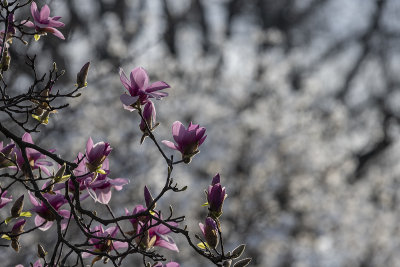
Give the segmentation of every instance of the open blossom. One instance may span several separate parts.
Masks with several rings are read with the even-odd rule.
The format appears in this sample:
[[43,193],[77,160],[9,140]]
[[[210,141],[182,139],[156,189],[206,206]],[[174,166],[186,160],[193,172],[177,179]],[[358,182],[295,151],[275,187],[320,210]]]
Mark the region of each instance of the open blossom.
[[[156,225],[158,220],[151,219],[147,216],[142,216],[138,218],[130,219],[130,221],[132,224],[134,231],[130,232],[133,235],[141,234],[134,240],[138,243],[140,242],[141,245],[147,249],[149,249],[155,246],[162,247],[173,251],[180,252],[174,240],[168,235],[166,235],[172,231],[168,227],[162,224]],[[136,205],[132,213],[129,213],[128,210],[125,210],[126,216],[138,214],[147,210],[141,205]],[[174,222],[168,222],[168,224],[174,227],[178,226],[178,224]],[[154,224],[156,226],[150,226]]]
[[[35,218],[35,225],[38,226],[45,224],[38,229],[45,231],[49,229],[53,224],[53,223],[56,218],[55,214],[53,214],[51,210],[47,207],[45,203],[36,199],[31,192],[27,192],[29,193],[30,200],[33,205],[32,211],[36,212],[38,214]],[[59,208],[67,202],[63,194],[56,192],[51,193],[47,193],[43,194],[43,196],[57,212],[60,215],[65,218],[61,222],[61,227],[63,231],[66,228],[68,219],[70,215],[70,211],[66,210],[62,210]],[[47,186],[46,184],[42,187],[44,188]]]
[[[41,169],[45,174],[50,175],[50,173],[46,166],[52,166],[52,163],[48,161],[42,160],[47,158],[46,157],[46,156],[35,150],[31,148],[26,148],[26,155],[30,166],[33,170],[36,169]],[[26,170],[25,166],[25,162],[23,158],[22,153],[20,149],[15,149],[15,150],[17,157],[17,163],[20,169],[24,171]],[[22,141],[33,144],[33,141],[31,136],[29,133],[25,133],[22,137]],[[56,150],[49,150],[49,152],[53,152]]]
[[4,191],[2,191],[0,197],[0,208],[2,208],[7,204],[12,201],[12,197],[11,196],[9,197],[6,196],[7,192],[6,190]]
[[207,199],[209,207],[210,215],[211,217],[216,218],[220,217],[222,214],[222,209],[223,203],[227,195],[226,192],[225,187],[222,187],[220,183],[220,176],[218,172],[214,177],[212,181],[212,184],[208,187],[207,194]]
[[165,140],[162,141],[165,145],[172,149],[180,151],[182,155],[182,160],[186,163],[190,163],[193,156],[199,152],[198,147],[203,143],[207,136],[205,135],[206,129],[203,127],[198,126],[200,125],[190,123],[187,130],[180,121],[175,121],[172,126],[172,134],[176,144],[172,142]]
[[[124,242],[116,241],[112,241],[111,239],[107,239],[105,240],[100,238],[113,238],[117,235],[118,231],[118,227],[117,226],[108,228],[109,229],[104,230],[102,226],[100,225],[95,227],[90,231],[94,234],[92,235],[99,237],[99,238],[90,238],[89,241],[90,244],[93,244],[93,248],[89,250],[96,252],[111,252],[112,250],[116,250],[120,248],[124,248],[128,247],[128,243]],[[83,252],[81,257],[86,258],[94,255],[87,252]]]
[[131,111],[136,109],[135,105],[139,99],[140,105],[146,104],[149,98],[153,98],[160,99],[164,97],[168,96],[168,93],[162,92],[157,92],[170,87],[168,84],[162,81],[159,81],[149,84],[149,78],[145,70],[141,67],[137,67],[132,70],[130,74],[130,81],[127,77],[125,73],[121,67],[120,72],[120,79],[124,87],[128,90],[129,94],[122,94],[120,98],[121,102],[124,104],[124,108]]
[[65,23],[63,23],[58,20],[62,17],[57,16],[53,17],[50,17],[50,8],[45,4],[39,12],[36,2],[32,2],[31,7],[31,12],[34,22],[28,21],[22,21],[21,23],[28,27],[35,28],[36,32],[40,35],[44,35],[48,33],[51,33],[57,37],[63,40],[65,39],[64,35],[58,30],[55,28],[63,27]]

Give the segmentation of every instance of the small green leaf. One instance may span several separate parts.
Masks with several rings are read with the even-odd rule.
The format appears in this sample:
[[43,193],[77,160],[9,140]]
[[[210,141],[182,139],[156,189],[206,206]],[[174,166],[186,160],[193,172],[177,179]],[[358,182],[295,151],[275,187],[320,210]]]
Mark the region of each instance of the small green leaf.
[[40,39],[40,35],[39,34],[35,34],[34,37],[35,41],[38,41]]
[[209,250],[209,244],[208,246],[207,242],[201,242],[196,245],[201,249],[205,249],[208,248]]
[[5,219],[5,224],[8,224],[13,218],[14,217],[9,217]]
[[107,173],[102,169],[100,168],[96,170],[97,173],[102,174],[103,174],[103,175]]
[[4,234],[1,236],[1,238],[9,240],[11,240],[11,239],[8,235]]
[[210,204],[207,202],[201,205],[202,207],[207,206]]
[[24,212],[21,212],[20,217],[30,217],[33,215],[28,211]]

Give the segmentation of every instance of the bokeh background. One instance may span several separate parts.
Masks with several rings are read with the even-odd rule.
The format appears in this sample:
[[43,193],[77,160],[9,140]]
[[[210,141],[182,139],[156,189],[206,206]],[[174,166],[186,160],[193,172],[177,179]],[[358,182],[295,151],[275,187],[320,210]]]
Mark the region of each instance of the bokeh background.
[[[203,191],[218,171],[229,195],[223,207],[222,225],[226,248],[231,249],[242,243],[247,243],[246,256],[254,258],[250,266],[400,266],[400,145],[399,140],[400,104],[400,1],[394,0],[87,0],[65,1],[36,1],[40,7],[46,3],[51,7],[52,15],[63,16],[65,42],[49,35],[39,42],[31,41],[28,48],[17,42],[11,49],[13,58],[11,86],[17,92],[25,90],[30,82],[30,71],[24,66],[25,54],[40,54],[37,65],[42,72],[48,70],[54,60],[67,74],[55,88],[63,91],[73,87],[76,73],[85,62],[90,61],[89,85],[80,98],[69,101],[71,107],[57,113],[33,140],[47,148],[57,148],[57,153],[72,161],[79,151],[83,152],[89,135],[96,141],[109,141],[114,149],[110,157],[111,176],[130,178],[130,183],[120,192],[114,192],[111,205],[117,215],[122,215],[126,206],[130,210],[137,204],[143,204],[143,187],[146,183],[154,194],[162,188],[166,175],[164,163],[155,146],[148,139],[140,146],[139,116],[123,109],[119,97],[125,90],[119,80],[119,66],[128,72],[140,65],[148,71],[151,81],[162,80],[170,84],[169,97],[155,102],[159,126],[155,133],[158,140],[171,139],[171,126],[175,119],[187,124],[191,121],[207,128],[208,137],[191,164],[175,167],[174,178],[181,185],[189,185],[184,193],[167,195],[159,205],[166,212],[170,203],[176,215],[187,215],[186,223],[191,231],[199,233],[197,223],[204,220],[207,210],[200,206],[205,200]],[[21,240],[24,247],[17,258],[10,252],[1,252],[0,257],[12,264],[35,261],[36,241],[43,242],[51,252],[52,231]],[[210,266],[209,262],[195,254],[180,237],[176,237],[181,253],[166,253],[168,258],[180,262],[182,266]],[[123,266],[140,266],[140,256],[130,256]],[[29,9],[16,15],[20,20],[29,16]],[[93,208],[102,213],[106,208],[96,203]],[[166,148],[166,152],[178,158],[178,154]]]

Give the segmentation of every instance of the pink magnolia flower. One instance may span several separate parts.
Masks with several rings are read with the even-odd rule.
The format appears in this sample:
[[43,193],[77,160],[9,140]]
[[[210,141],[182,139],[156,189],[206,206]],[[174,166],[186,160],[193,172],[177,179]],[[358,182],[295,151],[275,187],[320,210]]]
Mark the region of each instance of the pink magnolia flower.
[[[53,224],[53,223],[56,218],[49,208],[41,201],[37,200],[31,192],[27,192],[29,193],[30,200],[33,205],[32,211],[36,212],[38,214],[35,218],[35,226],[39,226],[45,223],[43,226],[39,227],[40,230],[45,231],[49,229]],[[66,203],[67,201],[64,196],[64,195],[54,191],[54,194],[47,193],[43,194],[43,196],[57,212],[60,215],[64,218],[61,223],[62,230],[66,229],[68,219],[70,215],[70,211],[66,210],[60,210],[60,207]],[[44,188],[47,186],[46,184],[42,187]]]
[[[135,240],[142,245],[147,249],[149,249],[155,246],[162,247],[173,251],[180,252],[173,238],[166,234],[171,232],[170,228],[169,228],[163,224],[158,224],[157,226],[157,221],[146,216],[142,216],[138,218],[130,219],[134,230],[131,234],[134,235],[140,234]],[[138,214],[147,210],[141,205],[136,205],[132,213],[127,210],[125,212],[127,216]],[[167,223],[175,228],[178,224],[174,222],[169,222]]]
[[162,92],[157,92],[170,87],[168,84],[162,81],[158,81],[151,84],[149,84],[149,78],[147,72],[141,67],[137,67],[132,70],[130,74],[130,81],[127,77],[122,68],[120,68],[120,79],[124,87],[128,90],[129,94],[122,94],[120,98],[121,102],[124,104],[124,108],[131,111],[136,109],[135,105],[139,99],[140,105],[146,104],[149,98],[153,98],[160,99],[164,97],[168,96],[168,93]]
[[[105,230],[103,228],[100,224],[99,226],[94,227],[94,229],[90,231],[96,236],[99,237],[99,238],[90,238],[89,241],[90,244],[93,244],[93,248],[89,250],[91,251],[98,252],[107,252],[107,253],[113,250],[116,250],[120,248],[124,248],[128,247],[128,243],[124,242],[116,241],[114,241],[110,239],[105,240],[103,239],[98,239],[101,238],[106,238],[108,237],[113,238],[117,235],[118,231],[118,227],[111,227]],[[83,252],[81,257],[86,258],[94,255],[87,252]]]
[[86,179],[85,184],[91,197],[95,200],[103,204],[108,204],[111,198],[112,194],[112,190],[113,188],[118,191],[122,190],[123,186],[129,183],[129,179],[119,178],[112,179],[106,176],[109,174],[109,162],[107,158],[103,163],[102,168],[105,172],[105,174],[99,174],[96,180],[94,181]]
[[10,196],[11,197],[6,197],[7,191],[6,189],[6,191],[2,191],[0,195],[0,208],[2,208],[10,202],[12,201],[12,197]]
[[[52,163],[48,161],[38,161],[46,158],[46,156],[35,150],[31,148],[26,148],[26,153],[29,164],[32,169],[41,169],[46,175],[50,175],[50,173],[46,166],[52,166]],[[27,170],[24,168],[25,163],[20,149],[15,149],[15,150],[17,157],[17,163],[20,169],[24,171]],[[31,136],[29,133],[25,133],[22,137],[22,141],[33,144],[33,141]],[[50,152],[54,152],[56,150],[49,150]]]
[[51,33],[62,40],[66,40],[64,36],[59,30],[55,29],[66,25],[58,20],[62,17],[57,16],[53,17],[50,17],[50,8],[45,4],[39,12],[36,2],[32,2],[31,7],[31,12],[34,22],[28,21],[22,21],[23,24],[28,27],[35,28],[36,32],[41,35],[46,35],[44,34]]
[[180,121],[175,121],[172,126],[172,131],[173,137],[176,143],[176,145],[172,142],[165,140],[162,141],[165,145],[172,149],[180,151],[182,155],[182,160],[186,163],[190,163],[193,156],[199,152],[198,147],[203,143],[207,136],[205,135],[206,129],[195,124],[190,123],[187,130]]
[[[33,265],[33,267],[42,267],[44,266],[40,263],[40,259],[38,259]],[[25,267],[21,264],[19,264],[14,267]]]

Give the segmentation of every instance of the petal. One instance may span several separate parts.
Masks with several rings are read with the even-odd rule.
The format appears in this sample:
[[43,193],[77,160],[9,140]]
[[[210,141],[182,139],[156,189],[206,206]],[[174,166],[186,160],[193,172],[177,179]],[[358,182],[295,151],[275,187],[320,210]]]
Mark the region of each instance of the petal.
[[122,190],[122,187],[130,182],[128,179],[120,178],[116,178],[114,179],[110,179],[109,183],[113,185],[116,190],[118,191]]
[[137,89],[145,90],[147,88],[149,80],[149,78],[146,72],[142,67],[138,67],[133,70],[132,71],[130,75],[131,83],[132,88]]
[[31,7],[31,13],[33,17],[34,20],[36,21],[40,21],[40,14],[38,10],[37,5],[35,2],[32,2]]
[[88,156],[88,153],[89,155],[93,147],[93,141],[91,137],[89,137],[89,138],[86,145],[86,156]]
[[120,80],[124,87],[131,93],[131,85],[130,87],[131,82],[130,82],[122,68],[121,67],[119,71],[120,79]]
[[63,34],[58,30],[52,27],[47,27],[43,29],[46,32],[51,33],[57,37],[63,40],[65,40],[65,38]]
[[37,164],[36,164],[40,169],[40,170],[46,174],[46,175],[50,176],[51,174],[49,170],[44,166]]
[[82,258],[87,258],[92,256],[94,255],[88,252],[84,252],[80,255],[82,255]]
[[206,134],[205,136],[200,139],[199,144],[200,145],[204,142],[207,136]]
[[182,123],[179,121],[175,121],[172,126],[172,134],[174,139],[177,143],[179,146],[181,142],[184,136],[185,136],[186,130]]
[[53,27],[57,28],[60,27],[64,27],[65,25],[64,23],[57,20],[54,20],[54,18],[51,18],[49,21],[47,26],[49,27]]
[[111,188],[112,187],[106,187],[108,188],[100,189],[95,190],[95,193],[97,197],[97,199],[100,203],[104,204],[108,204],[110,200],[112,195]]
[[31,135],[29,133],[25,133],[22,137],[22,141],[24,141],[24,142],[33,144],[33,141]]
[[179,150],[179,148],[172,142],[167,140],[163,140],[162,143],[168,147],[175,150]]
[[35,27],[34,23],[30,21],[26,20],[24,20],[20,22],[22,23],[21,24],[25,25],[23,26],[31,27],[31,28]]
[[170,86],[166,83],[162,81],[158,81],[153,83],[146,89],[146,92],[150,93],[152,92],[161,90],[166,88],[170,88]]
[[128,247],[128,243],[127,242],[113,241],[112,246],[113,244],[113,247],[115,250],[121,248],[126,248]]
[[138,98],[138,96],[135,96],[133,97],[126,94],[122,94],[120,97],[121,102],[125,105],[127,106],[131,106],[132,104],[136,103],[136,102]]
[[48,6],[49,5],[44,5],[41,10],[40,13],[40,21],[43,21],[48,19],[50,14],[50,10]]
[[156,246],[163,247],[170,250],[174,251],[179,252],[179,250],[173,239],[169,236],[164,236],[167,240],[161,238],[156,241],[154,245]]
[[205,232],[204,227],[205,229],[204,224],[200,223],[199,222],[199,227],[203,235],[204,236],[205,236]]
[[31,203],[35,206],[40,206],[39,202],[37,200],[30,191],[28,193],[30,200]]

